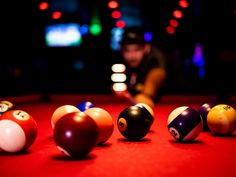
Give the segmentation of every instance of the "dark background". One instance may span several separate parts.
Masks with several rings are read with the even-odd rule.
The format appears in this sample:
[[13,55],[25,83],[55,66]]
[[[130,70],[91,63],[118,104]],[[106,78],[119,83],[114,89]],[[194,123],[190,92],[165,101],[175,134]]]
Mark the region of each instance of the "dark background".
[[[61,19],[53,20],[50,15],[51,13],[50,9],[46,11],[40,11],[38,7],[40,0],[31,1],[11,2],[6,2],[1,6],[5,7],[2,16],[1,55],[0,70],[1,96],[37,93],[111,93],[111,65],[120,61],[118,51],[114,51],[110,47],[111,30],[114,26],[114,21],[111,17],[111,10],[107,6],[108,0],[95,1],[89,0],[78,0],[79,4],[77,11],[69,13],[64,13]],[[153,44],[161,48],[168,58],[168,77],[163,90],[167,94],[209,94],[230,95],[235,94],[236,90],[235,84],[236,50],[235,44],[236,18],[236,8],[235,1],[231,0],[220,1],[200,0],[187,0],[189,7],[182,10],[183,14],[183,18],[179,19],[179,25],[176,29],[175,33],[171,35],[166,32],[169,21],[173,16],[172,13],[174,9],[178,8],[178,0],[160,0],[156,1],[146,0],[131,0],[127,1],[121,0],[117,2],[121,4],[120,10],[127,14],[132,16],[133,8],[138,12],[138,17],[142,26],[153,34]],[[48,47],[45,43],[45,26],[49,24],[65,23],[69,22],[84,23],[89,23],[94,9],[96,9],[101,20],[102,32],[99,36],[94,36],[89,34],[83,38],[82,45],[77,47]],[[205,76],[201,78],[198,74],[198,69],[192,62],[194,47],[197,42],[201,43],[205,62]],[[75,63],[82,65],[83,67],[79,69],[75,69]],[[46,1],[52,4],[58,2],[59,0]]]

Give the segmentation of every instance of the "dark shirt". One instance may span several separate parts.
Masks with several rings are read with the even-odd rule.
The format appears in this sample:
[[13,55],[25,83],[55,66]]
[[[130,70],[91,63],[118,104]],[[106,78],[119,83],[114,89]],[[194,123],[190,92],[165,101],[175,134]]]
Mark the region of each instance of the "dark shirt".
[[158,68],[166,68],[166,63],[165,58],[162,52],[158,49],[154,47],[152,47],[150,53],[147,54],[143,59],[141,63],[138,68],[128,68],[130,67],[126,66],[126,72],[127,78],[126,83],[128,87],[128,91],[132,94],[130,95],[135,95],[141,92],[143,88],[144,83],[147,76],[147,75],[151,69]]

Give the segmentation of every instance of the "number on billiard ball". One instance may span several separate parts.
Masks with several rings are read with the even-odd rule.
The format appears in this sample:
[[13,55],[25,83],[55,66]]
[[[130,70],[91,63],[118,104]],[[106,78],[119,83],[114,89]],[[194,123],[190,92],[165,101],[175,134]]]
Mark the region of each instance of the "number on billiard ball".
[[170,133],[176,140],[183,141],[190,141],[195,139],[199,135],[202,130],[203,122],[202,124],[202,119],[199,113],[194,109],[190,107],[186,106],[182,106],[177,108],[176,108],[169,114],[168,119],[168,129]]
[[13,109],[14,106],[12,102],[4,100],[2,101],[0,101],[0,115],[4,114],[3,113]]
[[32,145],[35,140],[37,136],[37,126],[36,122],[32,116],[26,112],[21,110],[11,110],[9,111],[4,113],[0,118],[0,148],[7,152],[17,152],[22,151],[27,149]]

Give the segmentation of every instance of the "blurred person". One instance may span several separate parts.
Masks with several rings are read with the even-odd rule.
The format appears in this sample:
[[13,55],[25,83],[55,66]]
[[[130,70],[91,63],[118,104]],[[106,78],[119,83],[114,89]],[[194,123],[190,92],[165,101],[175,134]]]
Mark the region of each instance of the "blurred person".
[[154,107],[155,103],[161,95],[161,88],[166,78],[167,73],[166,68],[166,58],[163,52],[149,42],[146,41],[144,37],[144,32],[140,28],[134,27],[129,27],[131,28],[126,28],[122,36],[120,44],[120,50],[122,58],[126,67],[126,73],[127,78],[126,82],[127,86],[127,91],[117,92],[115,90],[115,94],[120,97],[124,98],[128,100],[133,104],[140,103],[144,103],[150,106],[150,107]]

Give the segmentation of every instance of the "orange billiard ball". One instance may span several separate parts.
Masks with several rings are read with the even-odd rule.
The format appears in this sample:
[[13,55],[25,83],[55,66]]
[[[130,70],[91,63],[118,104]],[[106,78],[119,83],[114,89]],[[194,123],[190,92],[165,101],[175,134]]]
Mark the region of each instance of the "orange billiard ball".
[[76,107],[72,105],[61,105],[63,106],[59,106],[56,110],[55,109],[51,117],[51,126],[53,130],[54,128],[56,123],[60,118],[69,113],[76,112],[80,112],[80,110]]

